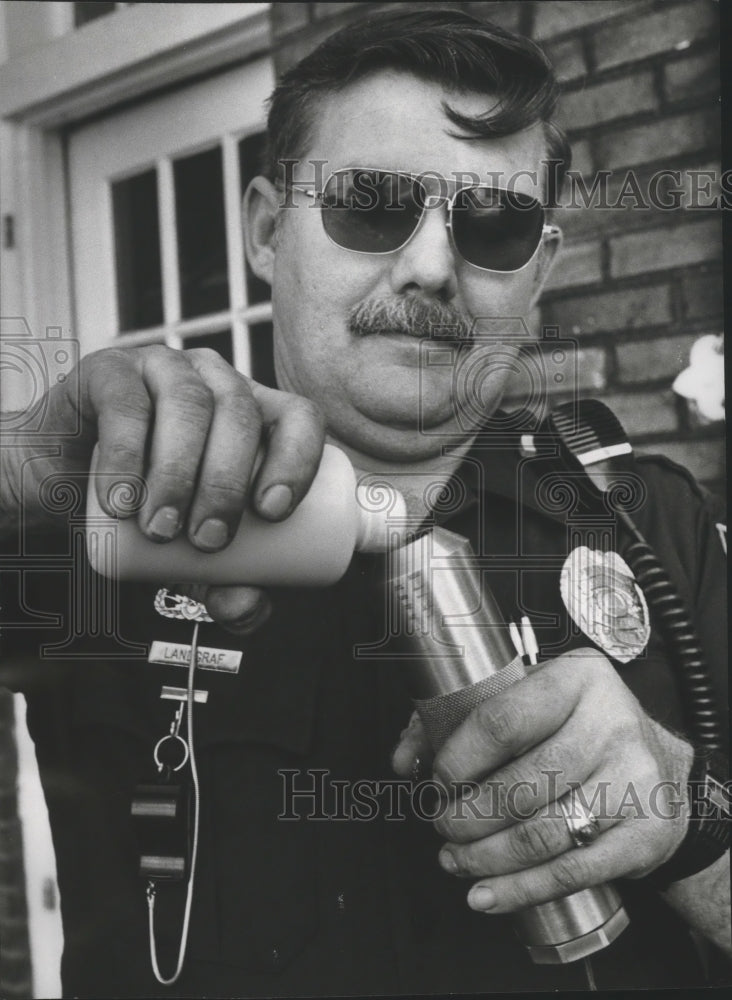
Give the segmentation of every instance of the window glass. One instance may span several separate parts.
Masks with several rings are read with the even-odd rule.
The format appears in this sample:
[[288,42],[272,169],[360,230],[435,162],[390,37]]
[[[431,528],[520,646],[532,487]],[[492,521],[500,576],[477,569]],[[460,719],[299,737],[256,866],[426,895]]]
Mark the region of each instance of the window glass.
[[112,195],[119,327],[120,332],[160,325],[163,321],[163,310],[157,180],[155,168],[112,184]]
[[181,315],[185,319],[223,310],[229,308],[228,265],[226,239],[222,159],[222,148],[218,147],[180,159],[174,163],[174,176],[181,300]]
[[276,388],[273,353],[272,324],[268,322],[255,325],[250,328],[251,375],[254,380],[265,385]]
[[186,338],[185,343],[185,349],[200,348],[209,348],[217,351],[228,363],[233,365],[233,355],[231,331],[229,329],[216,332],[198,335]]

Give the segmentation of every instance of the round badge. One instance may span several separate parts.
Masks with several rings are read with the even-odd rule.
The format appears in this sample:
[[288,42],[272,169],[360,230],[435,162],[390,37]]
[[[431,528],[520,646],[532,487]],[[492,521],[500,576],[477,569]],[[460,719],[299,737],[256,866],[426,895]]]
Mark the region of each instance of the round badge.
[[619,662],[626,663],[640,655],[647,645],[650,635],[649,613],[644,594],[636,582],[632,570],[615,551],[601,552],[580,545],[570,553],[562,568],[560,582],[561,596],[572,619],[587,636],[601,649]]

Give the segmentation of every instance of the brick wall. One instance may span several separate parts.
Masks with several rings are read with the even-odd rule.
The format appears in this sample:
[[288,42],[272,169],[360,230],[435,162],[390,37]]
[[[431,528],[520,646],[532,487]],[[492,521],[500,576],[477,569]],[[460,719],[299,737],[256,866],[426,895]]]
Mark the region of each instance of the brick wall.
[[[713,489],[723,489],[724,449],[721,425],[703,425],[670,387],[675,375],[686,366],[691,345],[703,334],[723,331],[721,232],[718,214],[701,207],[664,208],[691,195],[692,171],[712,171],[718,179],[720,154],[719,69],[719,5],[713,0],[509,0],[456,5],[511,29],[521,30],[542,45],[555,65],[564,90],[559,117],[573,143],[575,167],[589,188],[598,171],[607,170],[607,204],[612,205],[626,194],[619,208],[563,209],[557,219],[565,233],[565,248],[544,295],[538,323],[557,325],[560,336],[577,340],[582,392],[606,399],[622,420],[638,451],[661,451],[685,465]],[[277,70],[285,69],[341,24],[389,4],[363,3],[273,3],[272,16]],[[684,196],[674,194],[675,178],[657,176],[660,170],[680,170]]]
[[6,1000],[24,1000],[32,995],[31,973],[21,829],[17,813],[17,754],[15,742],[14,711],[12,694],[0,688],[0,996]]

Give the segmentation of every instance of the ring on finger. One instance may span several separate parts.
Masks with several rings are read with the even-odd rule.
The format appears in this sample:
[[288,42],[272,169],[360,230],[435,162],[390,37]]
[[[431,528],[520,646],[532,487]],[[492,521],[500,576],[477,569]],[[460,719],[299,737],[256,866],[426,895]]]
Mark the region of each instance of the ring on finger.
[[588,810],[574,791],[570,791],[568,794],[557,800],[564,816],[568,831],[575,847],[584,847],[593,843],[599,837],[600,829],[597,818]]

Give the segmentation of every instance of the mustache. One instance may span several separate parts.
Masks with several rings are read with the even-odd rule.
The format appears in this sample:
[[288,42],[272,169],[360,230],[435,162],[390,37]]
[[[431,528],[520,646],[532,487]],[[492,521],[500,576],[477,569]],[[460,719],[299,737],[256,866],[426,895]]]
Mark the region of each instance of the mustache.
[[438,339],[468,341],[472,335],[472,319],[450,304],[413,296],[404,296],[391,299],[363,301],[351,309],[348,319],[350,332],[357,336],[380,335],[391,333],[400,333],[415,337],[433,337]]

